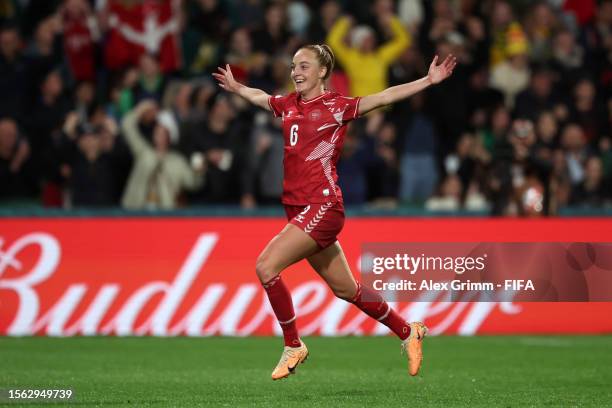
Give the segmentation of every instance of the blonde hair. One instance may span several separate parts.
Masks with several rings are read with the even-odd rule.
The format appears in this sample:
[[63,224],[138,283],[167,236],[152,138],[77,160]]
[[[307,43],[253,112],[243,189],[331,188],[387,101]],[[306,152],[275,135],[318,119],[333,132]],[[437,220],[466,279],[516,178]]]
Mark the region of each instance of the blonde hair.
[[320,65],[326,68],[326,72],[323,78],[324,81],[330,77],[334,67],[335,61],[335,57],[331,49],[328,45],[324,44],[311,44],[300,47],[300,49],[306,49],[311,51],[315,54]]

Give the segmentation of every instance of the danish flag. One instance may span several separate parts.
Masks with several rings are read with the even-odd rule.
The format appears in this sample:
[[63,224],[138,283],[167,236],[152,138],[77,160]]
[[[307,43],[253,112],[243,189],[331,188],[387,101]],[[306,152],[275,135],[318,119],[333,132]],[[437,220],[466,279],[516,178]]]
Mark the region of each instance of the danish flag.
[[141,55],[146,52],[157,56],[162,71],[166,72],[173,71],[181,66],[180,47],[178,39],[179,25],[179,14],[180,0],[140,0],[135,3],[122,0],[109,0],[108,7],[110,28],[105,50],[105,55],[107,66],[112,69],[119,69],[131,65],[137,64]]

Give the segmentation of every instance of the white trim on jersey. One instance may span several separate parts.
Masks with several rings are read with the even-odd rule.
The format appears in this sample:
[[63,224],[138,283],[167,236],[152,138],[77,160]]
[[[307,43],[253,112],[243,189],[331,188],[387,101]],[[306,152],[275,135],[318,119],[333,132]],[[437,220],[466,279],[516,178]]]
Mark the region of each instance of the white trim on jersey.
[[356,119],[358,116],[358,110],[360,102],[362,98],[360,97],[358,97],[357,103],[354,105],[356,105],[354,114],[353,119]]
[[274,117],[279,117],[279,116],[274,108],[271,103],[271,99],[274,97],[275,98],[279,97],[278,95],[274,96],[270,95],[267,101],[271,111]]
[[337,123],[328,123],[321,126],[317,129],[317,131],[321,131],[328,128],[332,127],[336,127],[340,125]]
[[324,174],[330,185],[332,191],[337,198],[336,186],[333,179],[331,163],[333,154],[335,147],[335,143],[330,143],[325,141],[321,141],[313,151],[309,155],[306,159],[306,161],[319,160],[323,169]]
[[301,95],[298,99],[298,101],[304,104],[308,104],[321,98],[325,96],[331,92],[329,91],[324,91],[322,94],[308,101],[304,101],[301,97]]

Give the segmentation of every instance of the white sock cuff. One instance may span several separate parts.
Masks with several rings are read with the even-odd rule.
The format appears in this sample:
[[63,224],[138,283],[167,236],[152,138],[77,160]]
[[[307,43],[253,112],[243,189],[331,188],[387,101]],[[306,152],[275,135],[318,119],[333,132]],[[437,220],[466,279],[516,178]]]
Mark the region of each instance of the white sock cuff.
[[294,317],[286,321],[280,321],[279,319],[279,324],[284,325],[288,324],[292,322],[296,319],[296,316],[294,316]]
[[387,303],[387,310],[385,314],[381,317],[376,320],[381,321],[385,319],[389,314],[391,310],[391,308]]

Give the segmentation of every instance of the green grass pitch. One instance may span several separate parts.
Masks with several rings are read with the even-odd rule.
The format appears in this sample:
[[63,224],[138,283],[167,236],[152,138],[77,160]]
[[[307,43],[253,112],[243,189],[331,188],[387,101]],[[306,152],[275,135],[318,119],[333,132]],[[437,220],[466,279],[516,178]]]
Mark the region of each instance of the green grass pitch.
[[[408,377],[405,356],[401,355],[398,341],[391,337],[305,338],[311,352],[309,359],[288,379],[272,382],[270,374],[280,355],[282,342],[277,338],[0,338],[0,388],[72,388],[76,398],[66,406],[194,407],[198,406],[311,407],[508,407],[546,406],[553,407],[612,406],[612,337],[525,336],[459,337],[428,337],[424,346],[424,364],[419,377]],[[48,403],[28,404],[0,402],[4,406],[58,406]]]

